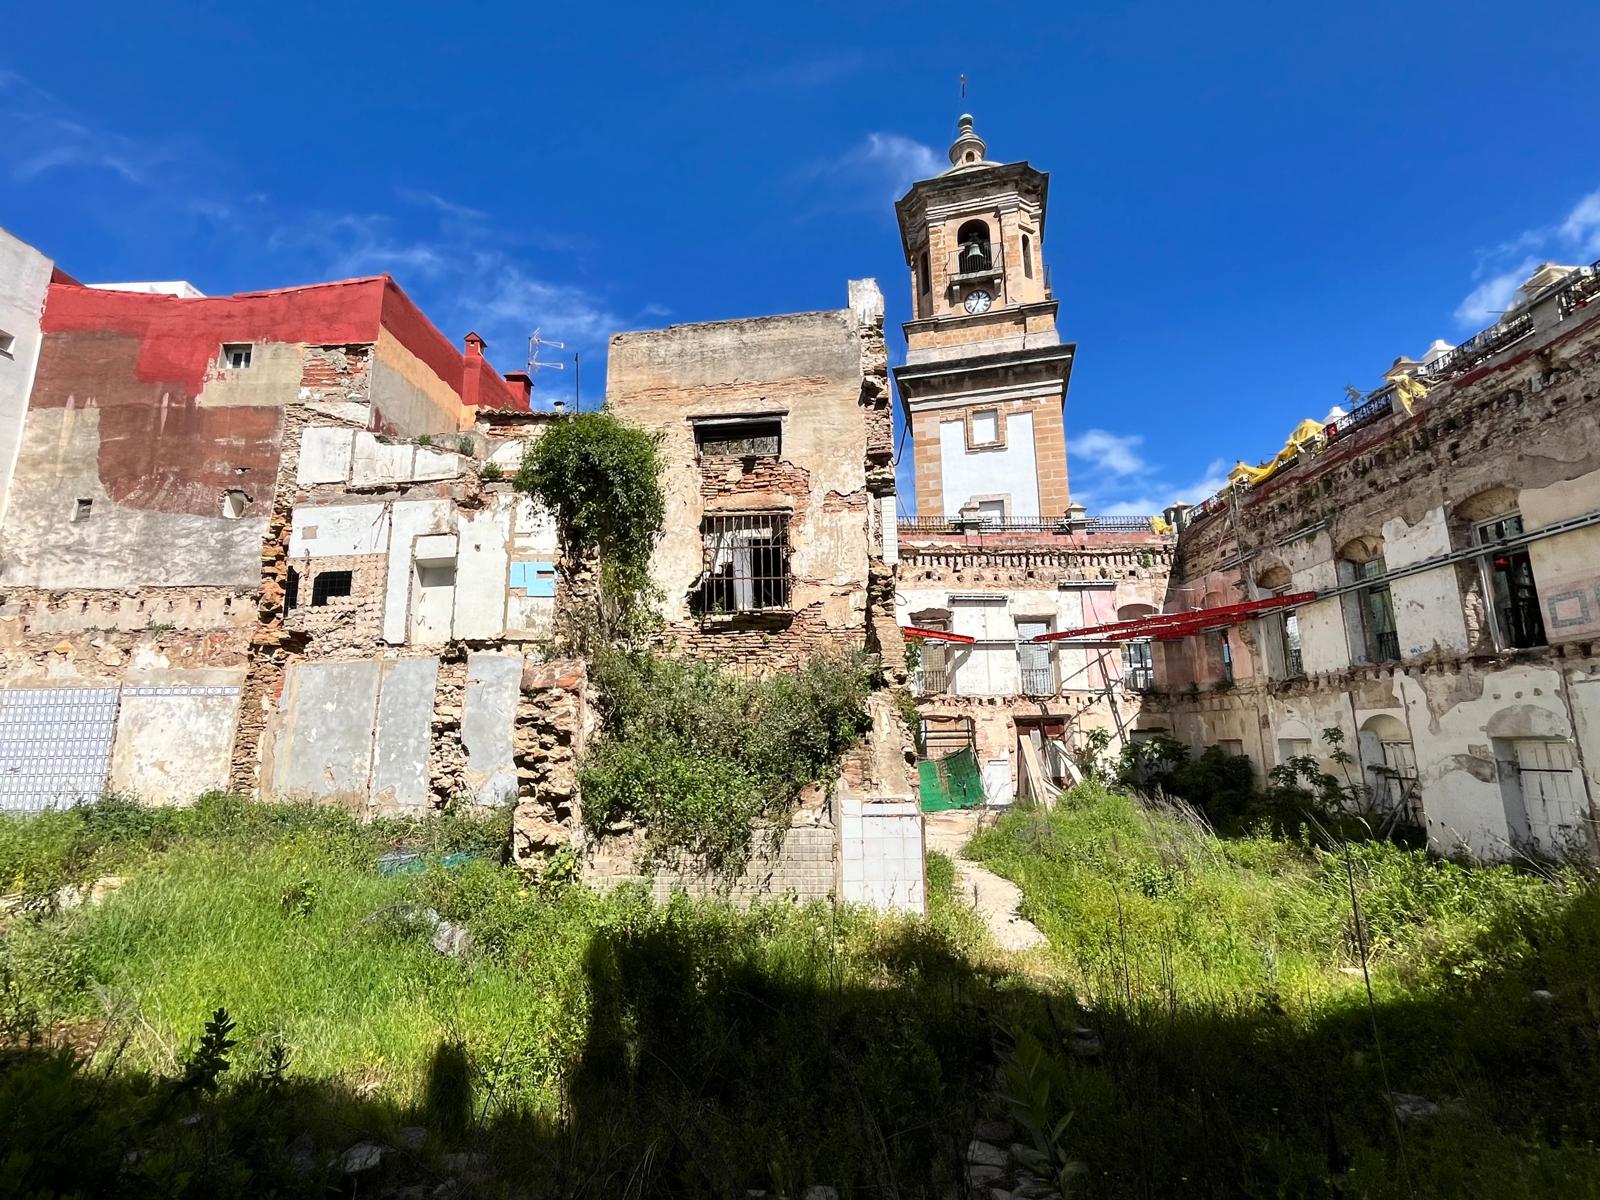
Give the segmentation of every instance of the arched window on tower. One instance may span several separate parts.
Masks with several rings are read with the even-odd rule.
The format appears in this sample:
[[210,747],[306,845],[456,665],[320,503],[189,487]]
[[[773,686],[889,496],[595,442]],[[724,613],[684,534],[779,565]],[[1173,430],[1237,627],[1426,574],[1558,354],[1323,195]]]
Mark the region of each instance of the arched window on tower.
[[1021,241],[1023,265],[1026,278],[1033,279],[1034,273],[1031,239],[1029,235],[1023,234]]
[[990,270],[993,265],[989,228],[982,220],[972,220],[961,226],[956,240],[959,244],[957,274]]

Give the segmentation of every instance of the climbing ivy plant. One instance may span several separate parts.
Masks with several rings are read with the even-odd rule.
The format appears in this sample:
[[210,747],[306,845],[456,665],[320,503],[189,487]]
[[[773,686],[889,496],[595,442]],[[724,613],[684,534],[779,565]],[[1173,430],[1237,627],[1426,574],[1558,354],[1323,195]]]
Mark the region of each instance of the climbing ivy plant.
[[607,411],[578,413],[556,422],[529,448],[514,479],[514,487],[536,499],[556,519],[569,575],[592,577],[589,588],[576,588],[575,606],[587,609],[572,626],[572,650],[636,635],[648,621],[653,594],[648,570],[654,541],[662,526],[665,504],[660,481],[662,465],[657,438],[619,420]]

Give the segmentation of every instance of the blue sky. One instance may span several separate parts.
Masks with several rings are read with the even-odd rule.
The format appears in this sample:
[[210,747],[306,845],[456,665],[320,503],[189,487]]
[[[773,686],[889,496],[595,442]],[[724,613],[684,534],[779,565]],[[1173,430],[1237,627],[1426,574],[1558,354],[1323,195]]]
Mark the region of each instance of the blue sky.
[[[845,306],[847,278],[875,274],[889,299],[891,359],[900,361],[908,296],[891,203],[910,179],[938,168],[965,105],[998,160],[1028,159],[1052,174],[1046,246],[1066,337],[1080,347],[1066,410],[1073,494],[1094,512],[1145,511],[1211,491],[1234,460],[1270,456],[1294,424],[1376,384],[1393,357],[1480,329],[1536,262],[1600,259],[1600,98],[1594,88],[1600,5],[1574,3],[1261,5],[841,5],[311,5],[288,1],[199,16],[191,4],[35,4],[0,45],[0,222],[85,280],[186,278],[212,295],[389,270],[453,338],[477,327],[502,369],[520,365],[531,327],[583,354],[584,404],[599,402],[608,333],[675,322]],[[572,387],[571,369],[540,378],[544,393]]]

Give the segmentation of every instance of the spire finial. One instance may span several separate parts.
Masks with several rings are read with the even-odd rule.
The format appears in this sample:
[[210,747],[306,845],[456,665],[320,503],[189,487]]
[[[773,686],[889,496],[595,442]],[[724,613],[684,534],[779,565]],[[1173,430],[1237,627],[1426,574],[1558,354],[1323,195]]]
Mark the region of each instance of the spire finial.
[[974,131],[972,114],[963,112],[958,121],[959,129],[958,136],[949,149],[949,157],[954,168],[979,164],[985,160],[986,142]]

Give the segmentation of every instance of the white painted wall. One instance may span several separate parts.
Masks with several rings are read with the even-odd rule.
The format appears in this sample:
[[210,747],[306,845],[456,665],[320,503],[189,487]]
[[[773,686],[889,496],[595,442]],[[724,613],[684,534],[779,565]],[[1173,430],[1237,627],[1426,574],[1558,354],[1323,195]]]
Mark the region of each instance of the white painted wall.
[[[414,561],[414,546],[419,537],[445,533],[453,530],[450,500],[396,501],[391,510],[391,552],[387,567],[383,633],[384,640],[391,645],[405,644],[409,640],[418,645],[438,645],[448,640],[454,595],[443,597],[443,613],[426,610],[419,624],[418,614],[412,612],[412,591],[417,579]],[[430,600],[436,603],[442,598],[435,593],[443,589],[421,589],[434,594],[423,598],[422,608]]]
[[[1440,649],[1466,654],[1469,646],[1456,567],[1449,565],[1392,581],[1390,587],[1402,657],[1412,657]],[[1385,565],[1391,570],[1444,555],[1451,549],[1443,507],[1434,507],[1412,526],[1399,516],[1385,522],[1382,527]]]
[[487,640],[501,638],[505,629],[509,562],[508,544],[511,534],[513,511],[520,497],[507,493],[495,493],[488,507],[476,513],[457,515],[458,550],[453,632],[457,639]]
[[53,266],[51,261],[34,248],[0,228],[0,330],[13,338],[9,352],[0,354],[0,521],[4,516],[11,477],[18,452],[37,365],[41,337],[40,324]]
[[1006,416],[1005,447],[967,450],[965,425],[959,420],[942,422],[939,427],[944,515],[948,520],[959,516],[961,508],[975,496],[1009,496],[1009,515],[1014,518],[1038,519],[1040,506],[1031,413],[1013,413]]
[[389,522],[387,505],[377,503],[357,505],[302,505],[293,509],[289,553],[291,559],[386,553],[388,545]]

